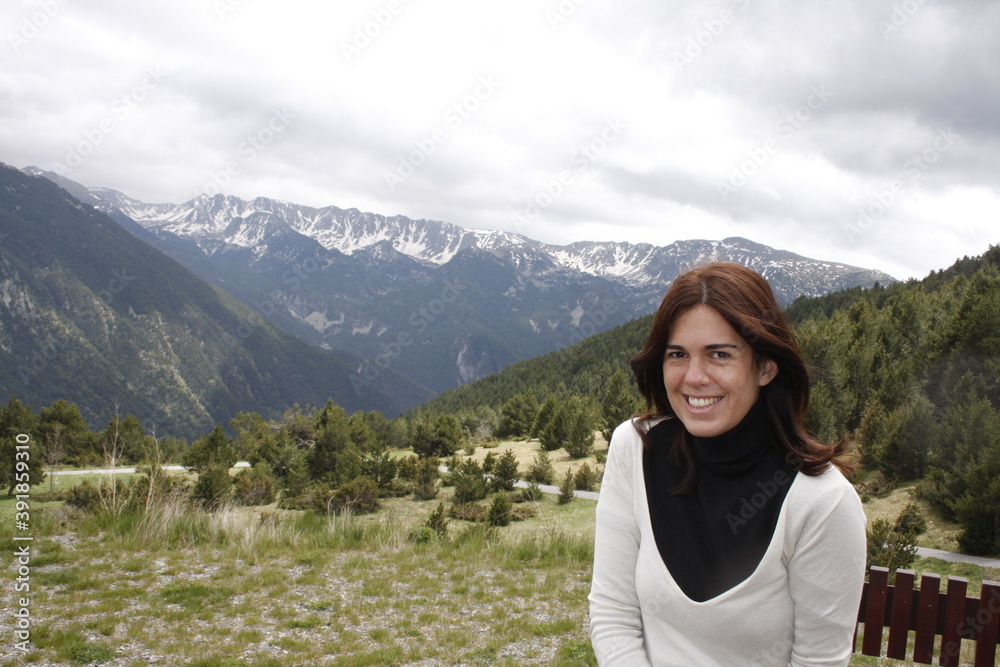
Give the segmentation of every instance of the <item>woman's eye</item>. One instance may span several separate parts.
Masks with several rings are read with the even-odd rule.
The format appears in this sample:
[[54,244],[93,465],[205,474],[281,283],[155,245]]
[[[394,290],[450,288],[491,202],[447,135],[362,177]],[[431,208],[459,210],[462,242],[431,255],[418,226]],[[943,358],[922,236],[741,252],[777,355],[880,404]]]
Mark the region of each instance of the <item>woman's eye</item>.
[[668,351],[666,357],[669,359],[680,359],[684,357],[686,353],[679,351]]

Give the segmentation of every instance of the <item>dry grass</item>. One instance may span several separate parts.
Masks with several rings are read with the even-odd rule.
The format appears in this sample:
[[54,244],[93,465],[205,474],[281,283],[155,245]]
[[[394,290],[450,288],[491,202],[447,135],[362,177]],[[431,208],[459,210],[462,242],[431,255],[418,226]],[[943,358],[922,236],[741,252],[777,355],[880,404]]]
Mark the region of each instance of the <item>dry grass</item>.
[[[489,452],[493,452],[494,456],[498,456],[510,448],[518,462],[519,468],[522,476],[534,460],[539,451],[543,451],[537,439],[505,441],[494,443],[489,447],[477,447],[471,458],[481,462]],[[559,449],[548,452],[549,459],[553,466],[556,476],[555,483],[558,487],[569,468],[577,469],[586,461],[593,469],[602,469],[594,453],[587,457],[575,459],[569,456],[565,449]],[[599,432],[595,437],[594,452],[606,454],[608,445]],[[599,486],[594,489],[599,491]]]
[[927,521],[927,531],[920,535],[917,542],[919,546],[953,552],[959,551],[957,539],[960,529],[958,525],[944,520],[938,517],[927,502],[915,496],[916,482],[896,488],[884,496],[870,498],[865,504],[865,511],[869,521],[880,518],[893,522],[907,504],[912,503],[916,504]]

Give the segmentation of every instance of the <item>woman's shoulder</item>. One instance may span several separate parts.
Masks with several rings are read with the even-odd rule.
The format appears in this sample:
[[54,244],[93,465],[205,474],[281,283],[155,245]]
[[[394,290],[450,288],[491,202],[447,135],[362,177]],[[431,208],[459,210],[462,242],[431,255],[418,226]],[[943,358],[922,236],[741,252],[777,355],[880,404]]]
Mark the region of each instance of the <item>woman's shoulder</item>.
[[611,445],[621,442],[642,446],[643,437],[649,434],[653,429],[670,427],[677,421],[667,416],[644,417],[638,416],[629,419],[618,425],[612,433]]
[[790,492],[794,497],[793,507],[798,509],[801,514],[817,514],[824,515],[834,510],[834,508],[847,506],[852,511],[863,512],[860,499],[853,485],[835,465],[831,464],[819,475],[808,475],[799,471]]
[[843,492],[848,489],[853,491],[854,487],[837,466],[831,463],[822,471],[815,475],[799,474],[804,484],[810,485],[816,492],[821,490],[833,493],[839,492]]
[[661,430],[667,428],[673,428],[678,421],[669,417],[655,416],[650,418],[640,417],[634,417],[618,425],[613,432],[608,451],[608,459],[627,467],[639,465],[642,460],[646,442],[650,440],[652,432],[657,431],[652,437],[658,437]]
[[621,423],[613,430],[611,439],[609,443],[609,450],[617,448],[632,448],[637,446],[641,446],[642,442],[640,431],[642,423],[637,416]]

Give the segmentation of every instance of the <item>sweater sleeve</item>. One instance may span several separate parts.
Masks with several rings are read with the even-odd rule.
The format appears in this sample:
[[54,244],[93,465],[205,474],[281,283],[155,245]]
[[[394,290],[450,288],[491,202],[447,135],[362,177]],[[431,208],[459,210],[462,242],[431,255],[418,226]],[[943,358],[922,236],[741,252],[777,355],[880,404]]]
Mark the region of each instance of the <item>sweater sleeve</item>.
[[822,484],[823,488],[808,499],[809,507],[788,563],[790,592],[794,608],[794,635],[790,667],[843,667],[849,664],[853,647],[852,642],[865,575],[866,551],[865,515],[857,493],[836,468],[824,472],[823,476],[837,475],[836,484]]
[[595,551],[591,592],[589,596],[592,643],[599,665],[619,667],[650,667],[644,648],[643,628],[635,579],[635,573],[639,547],[640,531],[635,515],[633,481],[642,478],[634,475],[636,465],[641,465],[641,441],[630,422],[626,422],[615,430],[611,441],[596,512]]

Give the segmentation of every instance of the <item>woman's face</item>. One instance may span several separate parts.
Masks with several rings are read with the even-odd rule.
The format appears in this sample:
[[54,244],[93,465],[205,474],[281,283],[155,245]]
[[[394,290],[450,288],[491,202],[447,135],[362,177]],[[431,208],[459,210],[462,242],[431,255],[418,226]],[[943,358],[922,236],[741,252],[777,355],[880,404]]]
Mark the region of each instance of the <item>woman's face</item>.
[[677,318],[670,328],[663,366],[664,383],[671,408],[692,435],[700,437],[712,437],[728,432],[740,422],[757,400],[761,386],[768,384],[777,374],[777,365],[770,359],[757,366],[752,349],[715,309],[702,304],[686,311]]

